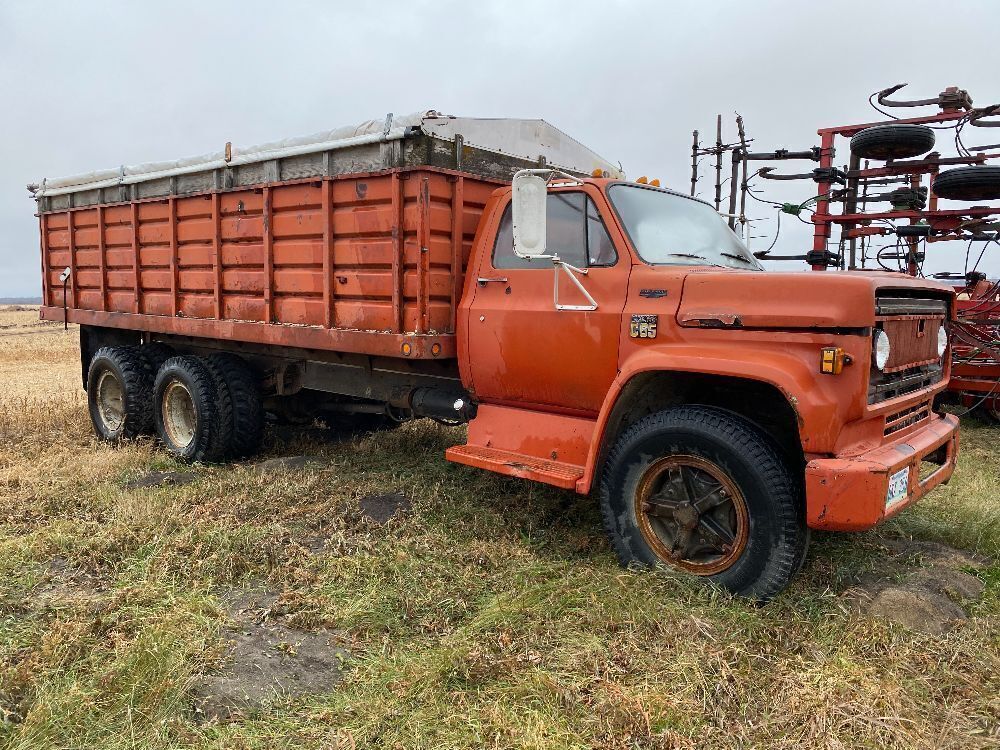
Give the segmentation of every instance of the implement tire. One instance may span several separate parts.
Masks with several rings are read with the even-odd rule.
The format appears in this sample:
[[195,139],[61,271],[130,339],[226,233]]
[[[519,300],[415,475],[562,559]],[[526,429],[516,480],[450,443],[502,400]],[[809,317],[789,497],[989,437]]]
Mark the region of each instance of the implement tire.
[[781,591],[801,567],[809,537],[799,485],[767,436],[745,419],[728,411],[702,406],[685,406],[654,413],[631,426],[618,438],[605,465],[600,488],[600,503],[605,527],[621,563],[651,566],[661,563],[701,576],[739,595],[765,601]]
[[87,381],[87,392],[89,413],[97,436],[106,442],[115,443],[153,433],[153,372],[137,347],[102,347],[93,356],[89,365]]
[[216,461],[219,442],[218,392],[215,381],[210,371],[196,356],[177,356],[166,361],[157,375],[154,388],[155,420],[157,433],[165,448],[178,459],[184,461]]
[[1000,198],[1000,166],[964,166],[942,172],[934,179],[932,191],[940,198],[950,200],[968,201],[991,200]]
[[870,127],[860,131],[851,138],[850,145],[852,153],[862,158],[884,161],[892,159],[911,158],[927,153],[935,145],[935,134],[932,129],[921,125],[895,124]]

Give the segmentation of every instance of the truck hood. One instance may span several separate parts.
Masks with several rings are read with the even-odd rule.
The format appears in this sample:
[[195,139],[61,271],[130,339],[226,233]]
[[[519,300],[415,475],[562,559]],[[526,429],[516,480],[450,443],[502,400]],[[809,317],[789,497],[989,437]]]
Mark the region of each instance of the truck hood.
[[953,297],[954,291],[946,285],[891,273],[845,272],[775,272],[701,271],[690,273],[684,281],[677,317],[679,325],[690,327],[788,329],[815,330],[871,328],[875,323],[875,295],[897,292],[902,296]]

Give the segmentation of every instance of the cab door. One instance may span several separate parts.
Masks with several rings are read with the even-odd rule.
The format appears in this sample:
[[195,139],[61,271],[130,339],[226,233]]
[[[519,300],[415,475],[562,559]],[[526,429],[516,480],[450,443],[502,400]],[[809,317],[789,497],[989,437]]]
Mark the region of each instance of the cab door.
[[585,306],[591,304],[562,269],[557,269],[550,260],[520,258],[513,253],[511,203],[505,207],[492,252],[480,258],[467,325],[470,380],[480,402],[524,406],[583,414],[597,414],[618,369],[618,350],[630,264],[628,254],[617,252],[608,229],[614,223],[603,221],[601,212],[608,210],[600,191],[579,189],[550,191],[547,201],[547,252],[588,273],[576,276],[596,304],[595,310],[557,310],[555,303],[556,289],[560,305]]

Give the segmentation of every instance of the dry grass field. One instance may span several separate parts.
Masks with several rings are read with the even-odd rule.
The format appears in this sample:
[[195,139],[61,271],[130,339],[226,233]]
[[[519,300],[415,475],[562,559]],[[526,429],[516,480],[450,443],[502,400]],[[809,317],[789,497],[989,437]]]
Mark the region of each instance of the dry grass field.
[[[12,748],[698,748],[996,748],[1000,741],[1000,429],[969,419],[964,426],[961,466],[952,483],[877,531],[854,535],[815,534],[805,569],[789,591],[767,606],[755,606],[669,573],[621,570],[608,549],[593,500],[448,464],[441,454],[462,432],[420,421],[390,432],[336,442],[316,430],[267,432],[266,457],[308,454],[317,462],[283,472],[246,464],[186,467],[176,465],[149,440],[113,450],[93,439],[80,382],[76,331],[38,322],[36,311],[0,312],[0,747]],[[940,548],[938,542],[993,559],[971,573],[985,583],[985,594],[966,607],[969,617],[943,635],[926,635],[855,611],[848,594],[858,579],[921,569]],[[299,695],[280,695],[225,722],[194,710],[192,697],[214,671],[226,668],[227,640],[239,632],[246,642],[266,624],[272,635],[255,667],[297,663],[316,677],[343,677]],[[338,648],[340,665],[304,658],[316,633]],[[401,494],[399,513],[388,521],[364,509],[385,493]],[[156,471],[190,471],[186,483],[151,487],[135,481]]]

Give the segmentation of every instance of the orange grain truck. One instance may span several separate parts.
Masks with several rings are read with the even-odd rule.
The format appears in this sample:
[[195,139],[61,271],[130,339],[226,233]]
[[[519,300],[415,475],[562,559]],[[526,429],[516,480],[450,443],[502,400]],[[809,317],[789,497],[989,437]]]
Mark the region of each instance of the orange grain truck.
[[784,587],[803,562],[810,529],[862,530],[892,516],[950,477],[957,457],[957,419],[933,410],[950,374],[945,328],[954,308],[953,291],[943,285],[889,273],[766,273],[710,205],[656,186],[625,181],[614,166],[543,121],[455,119],[430,112],[204,157],[93,173],[31,186],[38,204],[44,288],[43,318],[80,324],[82,372],[95,431],[110,442],[155,432],[166,450],[183,459],[213,461],[251,454],[259,444],[265,413],[294,420],[318,418],[349,429],[389,427],[418,416],[468,425],[468,441],[445,452],[451,461],[598,496],[608,533],[622,563],[667,563],[749,596],[768,598]]

